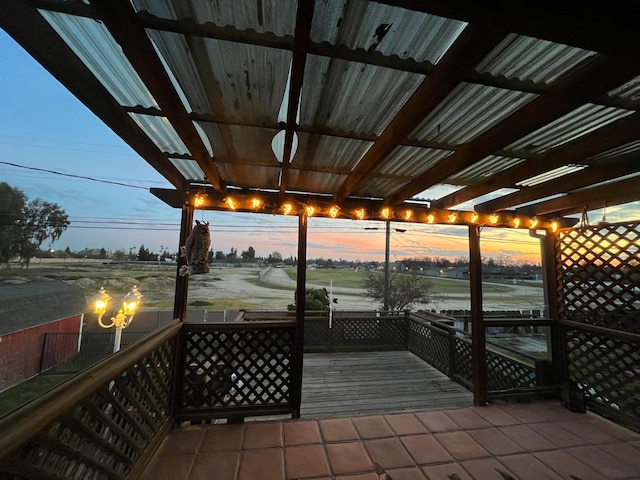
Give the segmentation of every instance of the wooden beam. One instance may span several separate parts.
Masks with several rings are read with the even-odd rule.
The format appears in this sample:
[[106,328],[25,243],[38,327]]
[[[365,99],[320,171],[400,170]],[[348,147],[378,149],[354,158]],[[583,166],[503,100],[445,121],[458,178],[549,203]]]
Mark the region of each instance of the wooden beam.
[[3,2],[0,12],[0,26],[39,63],[83,104],[175,187],[181,189],[186,185],[186,181],[178,171],[166,158],[153,142],[147,137],[129,115],[127,115],[109,92],[60,37],[30,2]]
[[636,176],[628,179],[582,190],[578,192],[573,192],[558,198],[541,202],[514,210],[516,214],[529,215],[547,215],[551,216],[558,215],[567,215],[581,212],[585,208],[588,210],[603,208],[603,206],[611,206],[623,204],[635,201],[640,201],[640,190],[638,186],[640,183],[640,177]]
[[487,371],[486,348],[486,335],[483,314],[482,291],[482,264],[480,246],[480,226],[469,226],[469,254],[470,276],[471,313],[472,333],[472,383],[474,399],[474,405],[482,406],[486,405],[487,397]]
[[447,51],[431,74],[420,85],[356,166],[338,190],[335,200],[341,200],[349,196],[419,124],[469,73],[506,35],[501,31],[489,31],[469,25]]
[[293,55],[290,76],[289,94],[285,130],[283,161],[281,167],[280,193],[284,194],[287,188],[289,172],[289,166],[292,161],[293,143],[294,134],[297,127],[297,118],[306,64],[307,52],[314,10],[315,0],[298,1],[293,49]]
[[640,64],[614,58],[601,56],[596,58],[586,66],[580,68],[556,82],[551,88],[509,116],[467,145],[416,178],[389,198],[389,202],[393,204],[399,203],[446,179],[452,175],[472,165],[498,150],[546,125],[595,98],[637,76],[640,72]]
[[131,3],[126,0],[93,0],[92,4],[100,16],[101,20],[122,48],[125,55],[149,90],[172,125],[214,188],[220,190],[224,188],[223,182],[215,165],[188,114],[149,38],[137,19]]
[[[173,318],[184,322],[186,316],[188,291],[189,275],[181,275],[180,270],[182,266],[188,266],[188,259],[179,255],[177,263],[175,288],[174,303],[174,309]],[[180,230],[179,243],[177,251],[180,252],[182,246],[186,245],[186,241],[192,229],[194,213],[194,207],[185,202],[182,206],[182,210]]]
[[637,140],[637,133],[640,129],[640,113],[636,113],[603,126],[597,130],[555,149],[519,164],[507,170],[491,176],[481,183],[463,188],[437,200],[433,203],[436,208],[449,208],[501,188],[514,187],[516,183],[570,163],[579,163],[587,158]]
[[640,159],[636,157],[624,161],[615,158],[607,162],[588,167],[572,174],[565,175],[532,187],[524,187],[517,192],[489,201],[476,205],[475,210],[479,212],[492,212],[501,211],[505,209],[539,199],[549,197],[560,193],[564,193],[635,173],[640,171]]
[[302,392],[304,349],[304,338],[305,316],[306,304],[305,300],[307,257],[307,245],[308,217],[305,215],[298,215],[298,253],[296,297],[296,324],[294,348],[292,362],[291,396],[292,412],[292,418],[299,418],[302,398]]

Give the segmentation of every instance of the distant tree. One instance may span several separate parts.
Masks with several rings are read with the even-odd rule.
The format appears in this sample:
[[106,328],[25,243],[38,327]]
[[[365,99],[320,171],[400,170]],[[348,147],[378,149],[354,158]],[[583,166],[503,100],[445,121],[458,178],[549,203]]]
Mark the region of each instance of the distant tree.
[[72,253],[69,247],[70,246],[67,246],[64,251],[65,257],[67,258],[72,256]]
[[227,255],[227,259],[232,260],[238,259],[237,258],[237,248],[231,247],[230,251]]
[[[414,274],[403,274],[395,273],[390,275],[389,280],[388,309],[394,311],[409,309],[417,303],[426,304],[433,302],[438,297],[434,291],[433,283],[425,277]],[[385,296],[385,277],[383,273],[370,272],[364,280],[363,286],[366,296],[378,301],[384,306]]]
[[225,259],[225,255],[224,252],[220,251],[216,251],[215,254],[215,259],[218,260],[223,260]]
[[251,246],[250,245],[246,251],[243,251],[241,255],[244,260],[251,260],[255,259],[255,249]]
[[126,255],[124,251],[122,250],[116,250],[113,254],[113,259],[118,262],[123,261],[126,257]]
[[152,252],[151,252],[142,244],[139,249],[138,251],[137,260],[140,261],[152,261],[157,260],[157,255],[156,255]]
[[278,251],[274,251],[269,255],[267,259],[267,263],[272,265],[275,264],[282,263],[282,256]]
[[21,266],[29,266],[30,259],[39,251],[42,244],[45,240],[49,239],[53,242],[59,239],[70,223],[66,212],[55,203],[51,203],[38,198],[27,203],[27,197],[22,191],[9,185],[4,182],[0,182],[0,264],[8,264],[12,258],[19,256]]
[[[311,288],[305,290],[305,311],[325,311],[329,310],[330,301],[328,291],[324,288]],[[287,308],[291,312],[296,309],[296,304],[289,304]],[[295,294],[293,298],[297,301]]]
[[103,248],[101,248],[99,254],[99,259],[106,259],[107,257],[107,253],[105,249]]

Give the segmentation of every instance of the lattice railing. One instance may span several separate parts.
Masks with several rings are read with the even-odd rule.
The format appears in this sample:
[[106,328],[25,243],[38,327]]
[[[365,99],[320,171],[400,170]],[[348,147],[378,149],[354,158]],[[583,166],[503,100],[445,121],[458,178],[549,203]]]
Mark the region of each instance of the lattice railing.
[[170,394],[175,369],[177,337],[181,325],[177,322],[162,329],[158,334],[121,351],[70,380],[53,391],[0,420],[0,478],[22,479],[45,478],[84,479],[125,478],[143,469],[171,425]]
[[583,229],[563,229],[557,237],[557,284],[561,319],[571,320],[628,332],[640,332],[640,223],[601,224]]
[[295,322],[236,322],[225,324],[186,324],[183,333],[182,349],[184,357],[176,416],[180,420],[195,420],[234,416],[245,416],[269,413],[288,413],[292,411],[291,397],[292,363],[295,329]]

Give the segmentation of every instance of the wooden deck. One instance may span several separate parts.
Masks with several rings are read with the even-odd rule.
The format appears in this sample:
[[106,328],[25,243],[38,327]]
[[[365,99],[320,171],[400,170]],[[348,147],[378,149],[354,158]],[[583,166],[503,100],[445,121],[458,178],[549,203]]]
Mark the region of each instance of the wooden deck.
[[411,353],[406,351],[395,352],[325,353],[304,354],[304,363],[301,414],[302,418],[318,418],[409,411],[421,411],[468,407],[472,405],[472,393]]

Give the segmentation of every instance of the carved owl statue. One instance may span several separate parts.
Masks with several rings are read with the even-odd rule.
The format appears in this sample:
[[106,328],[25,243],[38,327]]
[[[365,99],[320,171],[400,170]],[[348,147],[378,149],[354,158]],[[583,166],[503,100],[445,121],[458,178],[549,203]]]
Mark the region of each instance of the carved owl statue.
[[210,236],[209,223],[196,220],[196,224],[193,228],[186,240],[185,244],[182,248],[182,253],[186,260],[189,269],[183,267],[181,270],[181,275],[192,274],[204,274],[209,272],[209,268],[208,257],[211,240]]

